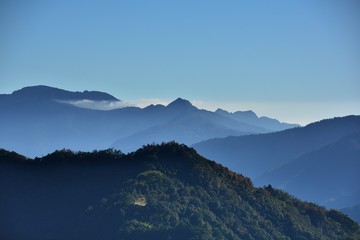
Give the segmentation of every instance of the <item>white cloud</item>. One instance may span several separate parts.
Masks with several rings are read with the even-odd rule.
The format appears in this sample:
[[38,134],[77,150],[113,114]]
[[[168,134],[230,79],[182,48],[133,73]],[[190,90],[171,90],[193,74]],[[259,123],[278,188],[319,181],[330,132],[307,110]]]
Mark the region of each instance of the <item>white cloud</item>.
[[82,108],[98,110],[110,110],[128,107],[135,107],[144,108],[152,104],[155,105],[160,104],[165,106],[169,104],[171,100],[155,98],[154,98],[149,99],[128,100],[124,101],[97,101],[85,99],[77,100],[55,100],[58,102],[69,104]]
[[125,101],[97,101],[85,99],[81,99],[83,100],[69,100],[65,101],[59,100],[57,101],[60,102],[69,104],[82,108],[98,110],[110,110],[127,107],[131,106],[135,106]]

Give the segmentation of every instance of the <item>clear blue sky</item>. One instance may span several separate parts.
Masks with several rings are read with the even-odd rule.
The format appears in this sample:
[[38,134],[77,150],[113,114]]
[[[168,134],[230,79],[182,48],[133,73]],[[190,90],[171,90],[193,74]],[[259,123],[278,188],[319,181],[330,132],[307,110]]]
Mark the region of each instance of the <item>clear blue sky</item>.
[[125,100],[152,99],[172,100],[178,97],[189,99],[202,107],[214,108],[218,106],[230,110],[246,110],[251,108],[261,115],[269,115],[284,121],[305,123],[323,118],[351,114],[360,114],[360,1],[353,0],[255,1],[192,1],[188,0],[168,1],[75,1],[71,0],[53,1],[34,1],[16,0],[0,2],[0,93],[8,93],[26,86],[43,84],[70,90],[101,90]]

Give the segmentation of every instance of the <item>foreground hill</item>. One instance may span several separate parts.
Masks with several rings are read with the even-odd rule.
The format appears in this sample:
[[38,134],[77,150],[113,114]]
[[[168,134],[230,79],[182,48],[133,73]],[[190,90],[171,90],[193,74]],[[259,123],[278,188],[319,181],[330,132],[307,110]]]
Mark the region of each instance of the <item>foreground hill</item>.
[[335,210],[328,211],[314,204],[302,202],[279,190],[274,189],[270,186],[263,188],[255,188],[250,180],[198,155],[193,149],[173,143],[159,145],[150,145],[127,155],[112,150],[98,151],[92,153],[63,151],[58,151],[44,157],[31,160],[11,152],[0,150],[0,235],[2,239],[180,239],[340,239],[359,239],[360,227],[349,218]]
[[298,125],[285,124],[273,119],[271,122],[276,124],[269,125],[253,114],[250,122],[247,116],[233,118],[220,113],[201,110],[193,106],[189,101],[178,98],[167,106],[157,105],[152,105],[146,108],[130,107],[125,103],[106,93],[93,91],[75,92],[44,86],[35,86],[21,89],[10,94],[0,94],[0,110],[1,114],[0,123],[0,146],[32,157],[45,155],[58,149],[69,148],[76,150],[89,151],[95,149],[102,149],[112,147],[120,149],[124,152],[133,151],[145,144],[154,142],[159,143],[163,141],[174,140],[190,145],[196,142],[216,137],[237,136],[252,133],[262,133],[275,131],[281,128],[290,128]]

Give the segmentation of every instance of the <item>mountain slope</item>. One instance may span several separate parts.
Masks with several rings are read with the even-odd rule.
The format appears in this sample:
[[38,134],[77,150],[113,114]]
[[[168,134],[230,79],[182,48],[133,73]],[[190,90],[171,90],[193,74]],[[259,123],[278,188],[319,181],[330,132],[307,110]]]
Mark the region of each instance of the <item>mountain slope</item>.
[[222,109],[217,109],[215,112],[219,114],[235,120],[259,126],[261,126],[272,131],[279,131],[284,130],[290,128],[298,127],[300,126],[296,124],[292,124],[282,123],[280,121],[266,117],[259,117],[252,111],[237,111],[233,113],[228,112]]
[[317,202],[328,207],[337,208],[342,208],[348,205],[343,205],[342,197],[349,196],[360,191],[360,132],[358,133],[349,135],[335,142],[329,144],[321,148],[305,154],[298,158],[270,172],[266,173],[256,180],[256,183],[260,185],[269,183],[276,187],[283,189],[293,195],[305,200]]
[[169,143],[158,146],[147,146],[133,153],[126,155],[110,150],[88,153],[75,153],[68,151],[59,151],[42,158],[31,160],[0,149],[0,225],[0,236],[5,239],[143,239],[306,239],[359,239],[360,230],[358,225],[342,214],[334,210],[329,211],[310,203],[305,203],[291,197],[287,194],[271,187],[261,188],[254,188],[250,180],[198,155],[194,150],[174,143]]
[[[133,151],[139,148],[146,143],[160,143],[164,141],[170,141],[174,140],[178,142],[187,144],[189,145],[201,141],[217,137],[236,136],[246,135],[254,132],[259,133],[267,132],[270,130],[256,126],[220,116],[215,113],[203,110],[199,110],[192,106],[184,109],[180,112],[176,109],[179,115],[167,122],[138,132],[130,136],[117,140],[112,146],[125,152]],[[167,108],[173,109],[172,102]]]
[[279,132],[246,136],[234,137],[229,137],[221,139],[215,139],[202,142],[193,145],[198,152],[206,157],[217,161],[235,171],[240,172],[253,178],[257,178],[266,172],[279,167],[286,163],[297,158],[306,153],[313,151],[353,133],[360,131],[360,116],[348,116],[346,117],[330,119],[310,124],[304,127],[290,129]]
[[356,223],[360,223],[360,204],[354,206],[341,209],[341,211],[349,216],[356,221],[358,222]]

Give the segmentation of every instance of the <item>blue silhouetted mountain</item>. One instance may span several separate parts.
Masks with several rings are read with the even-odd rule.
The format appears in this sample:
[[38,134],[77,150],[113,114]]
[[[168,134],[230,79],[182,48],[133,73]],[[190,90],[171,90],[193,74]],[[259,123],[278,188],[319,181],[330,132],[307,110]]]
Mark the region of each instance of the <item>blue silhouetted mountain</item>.
[[[360,189],[359,191],[351,193],[352,194],[343,195],[337,198],[336,199],[335,201],[331,202],[329,202],[333,205],[337,206],[338,209],[342,207],[342,208],[349,207],[359,204],[360,204]],[[356,186],[356,183],[355,184]]]
[[359,203],[360,184],[360,139],[359,135],[360,129],[360,116],[349,116],[347,117],[324,120],[299,128],[295,128],[273,133],[208,140],[194,145],[195,149],[208,158],[223,164],[231,169],[253,178],[256,185],[271,185],[282,188],[299,198],[316,202],[326,206],[340,208]]
[[178,98],[166,106],[169,109],[176,111],[186,111],[197,110],[197,108],[192,105],[189,101],[181,98]]
[[[275,187],[283,189],[293,195],[305,200],[316,202],[331,208],[342,208],[350,205],[343,201],[350,196],[356,197],[356,193],[360,191],[360,132],[347,136],[337,141],[328,144],[313,151],[306,153],[284,165],[263,175],[256,180],[257,184],[270,184]],[[356,203],[360,203],[359,199],[352,200]]]
[[147,143],[160,143],[164,141],[170,141],[174,140],[178,142],[187,144],[189,145],[206,139],[210,139],[215,137],[238,136],[254,133],[258,133],[269,132],[269,130],[264,128],[249,124],[240,122],[217,114],[216,113],[198,109],[192,106],[190,102],[178,99],[168,105],[164,110],[176,114],[174,117],[165,123],[137,132],[134,134],[118,140],[114,143],[113,147],[126,152],[133,151]]
[[360,204],[357,204],[357,205],[341,209],[342,212],[346,214],[354,220],[359,224],[360,224]]
[[60,89],[46,86],[33,86],[31,87],[26,87],[20,90],[14,91],[12,94],[13,97],[19,99],[27,100],[35,98],[41,99],[54,100],[82,100],[84,99],[98,101],[120,101],[111,95],[103,92],[95,91],[73,92]]
[[221,138],[209,140],[195,144],[194,146],[197,151],[210,159],[215,160],[231,168],[255,179],[266,172],[279,167],[297,158],[306,153],[313,151],[338,140],[350,134],[360,131],[360,116],[348,116],[346,117],[324,120],[310,124],[304,127],[295,128],[273,133]]
[[300,125],[294,124],[282,123],[278,120],[266,117],[259,117],[252,111],[237,111],[233,113],[228,112],[222,109],[217,109],[216,112],[217,113],[232,119],[246,123],[252,124],[254,125],[261,126],[272,131],[279,131],[284,130],[290,128],[298,127]]
[[44,239],[61,240],[66,239],[111,240],[162,239],[185,240],[211,240],[226,239],[230,240],[251,239],[261,240],[300,239],[315,240],[360,239],[360,226],[337,210],[328,210],[315,204],[301,201],[280,190],[271,187],[255,188],[251,180],[197,154],[195,150],[175,143],[168,143],[160,145],[149,145],[126,155],[114,150],[75,153],[68,150],[57,151],[42,158],[31,159],[0,149],[0,239],[24,239],[31,240]]
[[90,151],[94,149],[101,149],[113,146],[125,152],[134,150],[148,143],[175,140],[188,144],[217,137],[236,136],[252,133],[262,133],[274,131],[256,123],[242,122],[217,113],[198,109],[192,105],[189,101],[179,98],[174,101],[167,106],[157,105],[152,105],[145,108],[131,107],[126,107],[110,110],[99,110],[98,106],[105,105],[104,109],[108,106],[122,104],[120,100],[106,93],[94,91],[72,92],[45,86],[37,86],[33,87],[27,87],[10,94],[0,94],[0,111],[2,115],[0,119],[0,146],[7,149],[13,150],[31,157],[44,155],[57,149],[68,148],[76,150]]

